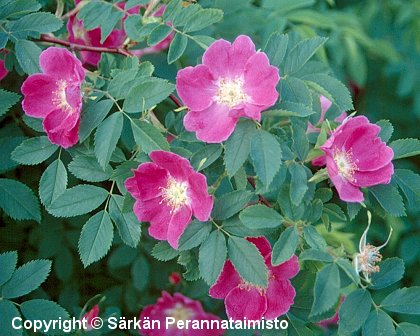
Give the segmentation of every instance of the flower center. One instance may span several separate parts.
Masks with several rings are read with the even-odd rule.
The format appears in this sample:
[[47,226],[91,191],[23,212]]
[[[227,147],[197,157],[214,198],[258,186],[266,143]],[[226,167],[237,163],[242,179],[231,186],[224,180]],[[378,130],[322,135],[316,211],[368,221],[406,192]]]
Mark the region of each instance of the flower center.
[[167,182],[167,187],[162,189],[162,201],[164,201],[172,208],[171,213],[176,211],[183,206],[189,202],[189,199],[187,194],[188,188],[187,183],[183,182],[177,182],[171,175]]
[[52,103],[59,108],[71,113],[73,112],[73,108],[72,107],[69,103],[67,99],[67,95],[66,90],[68,83],[64,80],[59,80],[55,83],[57,84],[57,88],[53,93],[52,99]]
[[239,77],[238,78],[232,79],[224,78],[220,78],[217,83],[218,87],[218,90],[214,99],[220,104],[223,104],[231,108],[237,105],[246,101],[248,97],[243,89],[243,79]]
[[189,319],[194,313],[191,309],[185,307],[180,303],[176,303],[175,307],[166,310],[167,317],[172,317],[177,321],[185,321]]
[[358,272],[362,271],[364,273],[368,275],[372,273],[379,272],[379,268],[380,267],[375,264],[378,263],[382,260],[382,256],[379,252],[378,248],[369,244],[367,244],[360,253],[356,256],[358,264]]
[[354,173],[357,168],[356,164],[353,160],[352,150],[347,151],[343,151],[336,149],[333,154],[333,158],[337,166],[339,174],[344,178],[349,181],[354,181],[353,177]]

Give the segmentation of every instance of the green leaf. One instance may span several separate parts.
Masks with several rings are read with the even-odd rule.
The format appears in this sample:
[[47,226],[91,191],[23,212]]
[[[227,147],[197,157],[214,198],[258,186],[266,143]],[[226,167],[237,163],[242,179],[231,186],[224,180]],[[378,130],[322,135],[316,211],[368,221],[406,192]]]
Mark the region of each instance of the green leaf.
[[87,108],[84,110],[81,118],[79,134],[80,140],[81,143],[87,139],[91,133],[104,119],[111,109],[113,105],[113,101],[110,99],[106,99],[98,102],[94,104],[88,104]]
[[2,270],[0,273],[0,286],[2,285],[10,279],[12,275],[15,270],[18,256],[16,251],[10,251],[12,252],[7,252],[0,254],[0,269]]
[[420,140],[418,139],[409,138],[407,139],[402,139],[396,140],[390,143],[390,147],[393,149],[394,153],[394,160],[408,157],[415,156],[420,154]]
[[319,234],[315,227],[311,226],[306,226],[303,231],[305,240],[308,244],[311,247],[317,249],[325,249],[327,246],[325,239]]
[[401,323],[399,323],[399,324],[396,331],[396,336],[416,336],[420,334],[420,326],[418,325],[413,324],[405,322]]
[[305,194],[308,189],[307,180],[307,176],[305,168],[299,163],[294,162],[289,165],[289,171],[291,175],[290,196],[291,201],[296,205],[300,205]]
[[49,213],[57,217],[73,217],[87,213],[97,208],[103,203],[109,194],[105,189],[95,186],[81,184],[67,190],[55,199],[47,209]]
[[150,34],[147,42],[149,46],[153,46],[164,40],[172,31],[171,27],[165,24],[160,24],[152,30]]
[[404,205],[403,200],[397,189],[390,184],[386,185],[378,185],[371,187],[369,187],[369,191],[375,198],[379,203],[385,211],[389,212],[393,216],[397,216],[395,217],[403,216],[406,214]]
[[130,272],[132,280],[134,286],[138,291],[142,291],[146,289],[149,283],[150,273],[150,268],[149,264],[144,256],[140,255],[134,262],[132,265]]
[[247,159],[251,149],[251,140],[253,135],[256,131],[256,128],[254,122],[247,120],[243,120],[238,123],[233,134],[228,139],[225,144],[225,150],[224,161],[226,169],[230,177],[234,176]]
[[378,136],[385,142],[388,142],[391,137],[394,130],[394,128],[390,122],[390,121],[382,119],[383,120],[379,120],[376,124],[381,127],[381,130]]
[[298,43],[290,52],[287,56],[285,60],[284,73],[287,74],[291,74],[297,72],[315,53],[327,40],[327,38],[319,37],[315,37],[313,38],[304,40]]
[[199,267],[200,273],[203,279],[211,286],[217,279],[222,269],[225,262],[227,253],[225,237],[220,231],[213,231],[208,237],[201,245],[199,251]]
[[287,50],[288,40],[289,40],[288,35],[276,32],[271,34],[264,49],[264,50],[267,55],[269,59],[271,64],[277,67],[279,67],[282,62]]
[[310,314],[310,317],[312,317],[323,314],[333,307],[333,305],[337,303],[339,296],[340,282],[340,278],[339,271],[336,264],[332,263],[327,265],[321,270],[317,273],[315,282],[314,291],[314,299]]
[[348,295],[342,304],[339,311],[339,332],[344,334],[349,333],[355,332],[360,329],[367,319],[372,305],[371,298],[369,291],[362,289],[357,289]]
[[4,178],[0,178],[0,208],[2,208],[7,215],[16,220],[34,220],[40,223],[41,219],[41,214],[38,200],[31,189],[21,182]]
[[219,158],[221,154],[223,149],[221,148],[223,147],[218,144],[209,144],[204,147],[195,153],[194,154],[191,158],[191,164],[194,168],[195,170],[200,171],[208,167],[209,166]]
[[403,260],[399,258],[393,257],[395,258],[389,258],[383,261],[379,264],[380,272],[372,274],[372,279],[370,287],[372,289],[381,289],[389,286],[402,279],[405,269]]
[[347,220],[347,218],[343,210],[337,204],[331,203],[326,203],[328,204],[324,204],[323,212],[329,215],[330,219],[331,217],[334,219],[338,221],[341,221],[346,222]]
[[268,207],[264,205],[253,205],[246,208],[240,213],[239,217],[242,223],[247,227],[251,229],[276,228],[282,224],[282,218],[280,214],[273,209]]
[[5,19],[9,17],[18,17],[29,13],[38,11],[42,6],[35,0],[10,0],[5,2],[0,9],[0,19]]
[[123,105],[124,111],[128,113],[134,113],[146,111],[159,103],[168,97],[173,91],[175,86],[166,80],[159,78],[150,78],[142,83],[131,88]]
[[92,182],[98,182],[108,180],[112,173],[112,167],[107,163],[105,170],[100,166],[96,158],[92,156],[81,155],[75,157],[68,167],[71,173],[78,178],[85,181]]
[[6,300],[0,300],[0,317],[1,315],[0,324],[0,329],[4,335],[11,336],[17,336],[22,335],[22,330],[17,329],[13,328],[12,322],[15,317],[19,317],[21,316],[18,310],[14,304],[10,301]]
[[210,222],[201,222],[197,220],[193,220],[187,227],[181,236],[179,240],[178,250],[180,251],[189,250],[199,245],[207,238],[210,233],[212,226]]
[[252,243],[242,238],[231,236],[228,241],[228,250],[229,258],[238,272],[244,280],[254,285],[266,288],[268,285],[268,274],[264,259],[257,247]]
[[20,297],[29,293],[38,288],[45,280],[49,274],[51,267],[51,260],[37,260],[31,261],[27,263],[16,269],[9,281],[4,284],[2,288],[2,297],[9,299],[14,298]]
[[263,130],[260,130],[253,135],[251,143],[251,157],[258,177],[262,182],[267,187],[272,181],[274,177],[279,170],[282,163],[282,153],[281,148],[279,143],[273,135]]
[[416,174],[410,170],[404,169],[396,169],[393,178],[396,182],[404,194],[408,201],[409,207],[414,209],[420,202],[420,175]]
[[183,54],[186,48],[188,43],[188,39],[187,36],[179,33],[176,33],[169,47],[168,54],[167,58],[168,64],[171,64],[180,58]]
[[305,122],[303,126],[301,122],[297,123],[293,123],[292,126],[292,138],[293,142],[292,147],[293,152],[296,153],[297,156],[300,161],[305,161],[307,158],[309,151],[309,143],[308,138],[306,132],[306,124]]
[[168,261],[173,259],[179,255],[179,252],[171,247],[166,241],[159,241],[153,248],[152,252],[152,256],[160,261]]
[[337,106],[339,110],[343,111],[347,111],[353,109],[353,105],[350,93],[347,87],[341,82],[335,78],[325,74],[311,74],[307,75],[303,78],[307,83],[311,87],[317,92],[323,95],[331,101]]
[[395,336],[395,331],[392,320],[386,313],[381,310],[372,310],[369,315],[368,318],[363,327],[363,335],[366,336],[374,335],[389,336]]
[[[297,117],[306,117],[315,113],[308,107],[303,104],[289,101],[282,101],[279,106],[279,109],[271,110],[264,112],[266,116],[277,117],[288,117],[292,116]],[[302,97],[300,94],[302,94],[302,90],[300,87],[299,92],[296,92],[294,100],[301,101]]]
[[399,289],[393,292],[386,297],[381,303],[381,307],[389,311],[398,313],[407,314],[413,314],[420,315],[420,286],[416,286],[412,287]]
[[[290,115],[295,116],[302,117],[310,115],[314,113],[311,108],[312,102],[312,98],[311,93],[308,87],[304,81],[298,78],[290,76],[283,80],[281,84],[281,97],[282,103],[279,105],[284,116]],[[291,106],[291,111],[286,107]],[[305,107],[298,107],[302,105]],[[295,106],[291,105],[295,103]]]
[[300,254],[299,259],[302,260],[309,260],[327,262],[333,262],[334,260],[332,256],[328,253],[317,249],[312,248],[310,249],[305,250]]
[[141,225],[138,221],[135,215],[132,211],[123,213],[123,207],[124,197],[117,195],[112,195],[109,205],[109,213],[117,228],[120,236],[124,243],[129,246],[135,248],[138,244],[140,240],[141,234]]
[[41,136],[39,137],[31,138],[23,141],[12,153],[12,159],[22,164],[31,165],[38,164],[48,159],[58,148],[58,146],[51,143],[47,136]]
[[358,272],[357,274],[353,266],[348,259],[343,258],[339,258],[336,262],[337,264],[351,280],[356,284],[360,284],[360,278]]
[[166,140],[157,128],[150,124],[144,121],[136,120],[131,120],[131,125],[134,138],[136,143],[141,147],[144,152],[149,153],[154,150],[159,150],[159,149],[169,151],[169,145]]
[[123,126],[123,117],[122,113],[113,113],[101,123],[97,129],[95,136],[95,148],[94,146],[95,155],[101,167],[105,169],[110,160],[111,156],[115,149],[118,141],[121,135],[122,130]]
[[201,30],[209,26],[222,20],[223,16],[223,11],[219,9],[209,8],[205,8],[207,9],[202,9],[198,11],[189,17],[186,24],[184,28],[184,32],[192,32]]
[[[37,13],[33,13],[26,15],[19,19],[15,21],[11,21],[6,25],[9,30],[13,35],[17,35],[25,37],[28,34],[35,32],[43,34],[50,33],[60,29],[63,24],[62,20],[61,20],[54,15],[50,13],[44,12],[39,12]],[[24,32],[26,35],[22,35]]]
[[32,74],[41,72],[39,65],[39,57],[42,51],[34,42],[26,40],[18,40],[15,44],[15,51],[18,62],[24,72],[28,74]]
[[273,247],[272,256],[272,265],[275,266],[279,265],[286,261],[290,259],[294,253],[297,247],[299,240],[299,235],[296,227],[292,226],[287,228],[281,234],[279,238]]
[[[70,319],[70,317],[66,310],[56,303],[52,301],[41,299],[36,299],[27,301],[21,304],[20,308],[26,320],[35,321],[40,321],[44,322],[39,332],[47,333],[48,329],[44,324],[52,321],[57,321],[61,320],[62,322]],[[52,331],[56,333],[58,328],[54,330],[49,330],[48,334],[51,334]]]
[[85,268],[89,265],[99,260],[105,256],[111,247],[113,238],[113,226],[110,218],[107,212],[103,210],[96,214],[87,221],[83,227],[81,233],[78,245],[78,248],[81,259]]
[[0,117],[1,117],[14,105],[19,101],[20,97],[20,95],[14,92],[10,92],[0,88]]
[[229,193],[223,194],[220,198],[216,199],[212,213],[212,218],[219,220],[223,220],[231,217],[237,213],[244,208],[249,201],[252,195],[250,192],[237,190]]
[[180,0],[172,0],[167,5],[163,14],[163,18],[165,22],[172,21],[177,14],[182,10],[182,1]]
[[48,208],[59,196],[65,192],[67,185],[67,172],[65,167],[61,160],[57,159],[49,165],[42,175],[40,180],[39,191],[39,195],[42,203]]

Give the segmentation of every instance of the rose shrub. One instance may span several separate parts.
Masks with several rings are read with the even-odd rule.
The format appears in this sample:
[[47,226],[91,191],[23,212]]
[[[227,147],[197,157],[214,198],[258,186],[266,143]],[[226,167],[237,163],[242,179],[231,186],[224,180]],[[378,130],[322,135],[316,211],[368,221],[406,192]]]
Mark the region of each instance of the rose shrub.
[[[171,0],[85,1],[6,0],[0,9],[0,151],[0,335],[26,335],[32,332],[12,329],[12,318],[21,317],[25,320],[87,319],[87,330],[73,330],[72,334],[149,335],[323,335],[420,335],[419,228],[420,180],[416,157],[420,152],[418,136],[418,92],[414,91],[418,67],[412,66],[412,75],[405,73],[411,62],[418,18],[414,1],[355,1],[352,5],[334,1],[214,0],[193,1]],[[95,331],[97,317],[151,320],[199,321],[287,319],[288,330],[182,330],[175,327],[145,330],[132,326],[113,331],[106,325]],[[391,26],[403,38],[394,41],[375,25]],[[388,6],[393,16],[381,15]],[[393,113],[397,101],[403,108]],[[397,89],[394,76],[400,76]]]

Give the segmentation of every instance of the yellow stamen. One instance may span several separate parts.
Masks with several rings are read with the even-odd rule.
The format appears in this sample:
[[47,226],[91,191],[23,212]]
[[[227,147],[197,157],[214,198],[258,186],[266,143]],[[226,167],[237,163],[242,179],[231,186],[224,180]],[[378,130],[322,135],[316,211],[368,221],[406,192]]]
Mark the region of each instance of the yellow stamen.
[[166,188],[162,188],[162,201],[164,201],[172,208],[171,212],[176,212],[180,208],[189,202],[188,193],[187,194],[188,188],[187,183],[183,182],[177,182],[171,175],[168,179]]
[[247,101],[248,97],[243,89],[243,79],[241,78],[230,79],[226,78],[220,78],[217,83],[218,87],[218,90],[215,97],[215,101],[219,103],[227,106],[231,108],[246,101]]

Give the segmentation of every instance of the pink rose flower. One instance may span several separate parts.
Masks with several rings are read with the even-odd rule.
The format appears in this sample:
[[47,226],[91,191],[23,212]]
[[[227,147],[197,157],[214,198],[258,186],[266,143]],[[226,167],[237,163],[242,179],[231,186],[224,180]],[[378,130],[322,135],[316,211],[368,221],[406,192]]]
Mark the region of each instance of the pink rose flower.
[[[209,321],[216,320],[220,321],[220,318],[203,310],[201,303],[184,296],[180,293],[176,293],[172,296],[168,293],[163,291],[161,296],[154,305],[149,305],[144,308],[140,315],[140,319],[143,320],[148,317],[150,321],[155,320],[160,320],[160,328],[158,329],[149,330],[143,329],[139,330],[140,335],[147,336],[216,336],[223,335],[224,331],[220,329],[205,328],[201,329],[178,329],[176,325],[177,321]],[[166,318],[170,318],[170,317],[175,319],[175,323],[168,329],[165,328]]]
[[[330,100],[325,97],[326,96],[321,95],[320,97],[321,111],[321,115],[317,123],[317,125],[321,124],[324,122],[326,113],[329,108],[331,107],[332,103]],[[312,165],[322,167],[326,165],[326,159],[325,155],[321,155],[321,156],[315,158],[311,161]],[[321,129],[316,127],[313,125],[308,121],[307,133],[318,133],[322,130]],[[334,119],[334,121],[338,123],[342,123],[347,116],[347,112],[342,112],[339,116]]]
[[340,298],[340,300],[336,308],[336,311],[334,315],[330,318],[322,320],[321,321],[316,323],[319,326],[325,330],[329,329],[330,327],[338,324],[339,320],[339,314],[338,312],[341,305],[345,299],[345,297],[343,294]]
[[258,287],[244,281],[234,267],[230,260],[226,261],[222,270],[216,282],[210,289],[209,293],[212,298],[221,299],[225,299],[225,304],[227,316],[235,320],[242,320],[246,318],[250,320],[260,320],[263,318],[270,320],[274,319],[288,312],[292,304],[294,303],[295,291],[289,279],[294,277],[299,271],[298,257],[293,256],[287,261],[277,266],[271,265],[271,245],[265,237],[259,237],[257,238],[246,238],[258,248],[265,260],[269,273],[269,282],[267,288]]
[[208,194],[206,177],[202,174],[194,171],[188,160],[176,154],[164,151],[152,151],[149,156],[153,162],[142,163],[134,172],[134,176],[126,180],[125,185],[130,194],[135,198],[134,212],[139,220],[150,222],[149,234],[159,240],[166,240],[173,248],[177,249],[179,238],[191,220],[192,214],[200,221],[208,221],[213,205],[213,198]]
[[[3,59],[0,59],[0,81],[4,79],[7,76],[8,72],[6,68],[5,67],[4,63],[5,63]],[[0,53],[5,53],[4,50],[0,50]]]
[[336,188],[341,200],[349,202],[362,202],[364,198],[360,188],[389,183],[394,170],[392,162],[393,154],[392,149],[385,144],[378,135],[381,129],[379,126],[370,123],[366,117],[362,116],[352,118],[348,118],[333,132],[331,136],[321,148],[325,152],[327,169],[329,177]]
[[28,115],[37,118],[43,118],[43,127],[47,134],[50,141],[65,148],[71,147],[78,142],[78,133],[82,103],[82,98],[81,85],[85,77],[85,71],[82,66],[80,61],[70,52],[66,49],[54,47],[50,47],[41,53],[39,60],[43,73],[33,74],[29,76],[24,82],[21,88],[24,98],[22,105],[24,112]]
[[222,39],[215,42],[205,51],[202,60],[203,64],[192,67],[186,67],[178,72],[176,82],[177,92],[189,110],[184,119],[184,126],[189,131],[195,132],[198,139],[211,143],[219,143],[227,139],[232,133],[240,117],[245,117],[260,121],[262,111],[275,104],[278,98],[276,87],[279,80],[279,72],[277,68],[270,65],[267,55],[262,52],[256,52],[254,44],[248,36],[240,35],[232,44]]
[[92,320],[98,317],[99,315],[99,305],[96,305],[82,317],[82,321],[85,320],[87,321],[87,328],[86,330],[88,331],[93,329],[92,322]]
[[[69,34],[68,40],[73,43],[89,46],[99,47],[118,48],[123,44],[126,37],[125,31],[122,29],[114,29],[102,44],[101,41],[101,30],[99,27],[88,31],[83,28],[83,21],[76,18],[76,15],[72,15],[67,22],[67,30]],[[97,66],[100,60],[101,54],[100,52],[84,51],[80,51],[83,64],[89,64],[95,66]],[[125,2],[120,2],[116,4],[121,8],[125,8]],[[75,5],[77,5],[82,0],[75,0]],[[129,12],[136,9],[131,8]]]

